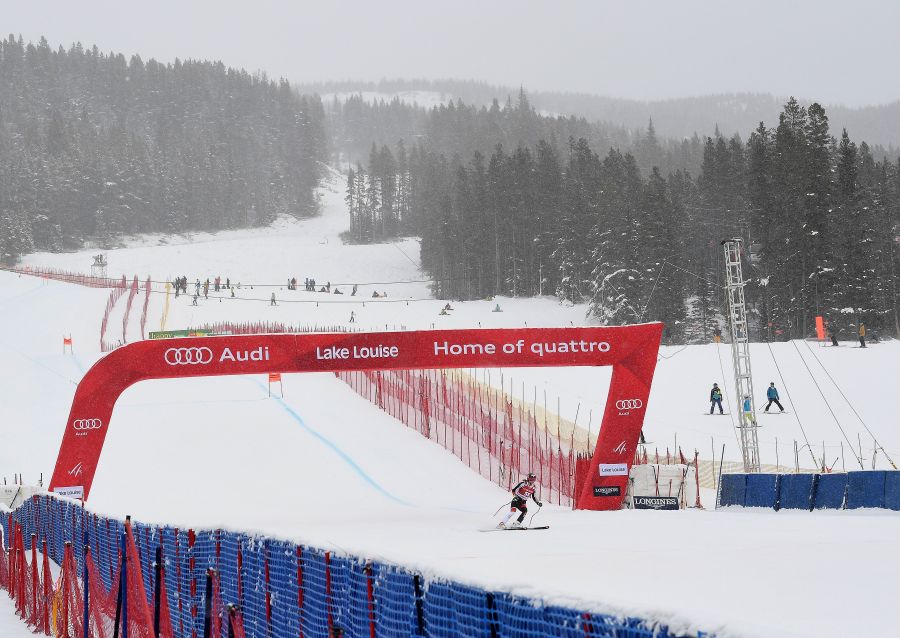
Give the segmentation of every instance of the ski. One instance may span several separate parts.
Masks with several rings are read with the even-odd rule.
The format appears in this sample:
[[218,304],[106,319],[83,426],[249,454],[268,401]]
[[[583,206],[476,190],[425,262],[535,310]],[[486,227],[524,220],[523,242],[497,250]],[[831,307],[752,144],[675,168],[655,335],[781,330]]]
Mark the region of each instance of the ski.
[[549,529],[549,524],[544,526],[522,527],[496,528],[483,529],[477,530],[481,532],[506,531],[525,531],[542,530]]
[[704,412],[703,414],[709,416],[718,415],[722,415],[722,416],[731,414],[729,413],[708,413]]

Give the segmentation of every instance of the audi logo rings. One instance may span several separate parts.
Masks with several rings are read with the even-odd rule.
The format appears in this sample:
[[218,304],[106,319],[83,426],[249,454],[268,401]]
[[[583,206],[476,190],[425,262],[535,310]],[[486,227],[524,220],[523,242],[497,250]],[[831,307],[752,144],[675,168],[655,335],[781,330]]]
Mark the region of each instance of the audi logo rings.
[[206,347],[180,347],[178,348],[170,348],[165,351],[164,358],[167,364],[172,365],[190,365],[207,364],[211,362],[213,358],[213,354],[210,348]]
[[638,399],[628,399],[626,400],[620,400],[616,401],[616,408],[620,410],[637,409],[643,407],[642,401]]
[[91,419],[77,419],[73,421],[72,426],[74,430],[79,431],[95,430],[102,428],[102,420],[97,418]]

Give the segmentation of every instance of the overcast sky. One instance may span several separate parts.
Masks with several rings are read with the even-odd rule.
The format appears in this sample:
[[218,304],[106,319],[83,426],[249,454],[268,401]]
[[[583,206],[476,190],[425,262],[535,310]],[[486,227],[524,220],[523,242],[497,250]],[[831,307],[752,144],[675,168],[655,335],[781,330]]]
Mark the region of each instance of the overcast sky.
[[5,0],[1,12],[3,30],[35,41],[44,34],[53,46],[75,42],[171,62],[175,57],[215,59],[250,70],[260,69],[295,82],[349,79],[377,80],[383,77],[470,78],[531,89],[567,90],[634,98],[664,98],[738,91],[769,92],[855,106],[900,100],[900,2],[896,0],[722,0],[703,2],[695,0],[546,1],[514,0],[353,0],[282,0],[144,0]]

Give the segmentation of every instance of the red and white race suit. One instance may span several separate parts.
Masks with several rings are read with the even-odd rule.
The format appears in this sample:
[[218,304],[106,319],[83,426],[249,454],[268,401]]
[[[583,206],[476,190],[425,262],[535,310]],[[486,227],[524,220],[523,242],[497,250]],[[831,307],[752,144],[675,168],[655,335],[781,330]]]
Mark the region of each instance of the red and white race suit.
[[522,481],[514,487],[512,491],[515,497],[524,501],[526,501],[534,496],[536,489],[535,484],[527,481]]

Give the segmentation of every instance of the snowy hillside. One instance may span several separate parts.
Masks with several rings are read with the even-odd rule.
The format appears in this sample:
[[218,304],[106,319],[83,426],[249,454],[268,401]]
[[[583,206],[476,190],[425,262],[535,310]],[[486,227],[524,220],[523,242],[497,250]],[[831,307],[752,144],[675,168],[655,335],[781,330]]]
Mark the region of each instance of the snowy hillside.
[[[720,636],[890,636],[900,619],[896,605],[900,517],[888,512],[625,511],[608,513],[574,512],[546,505],[534,521],[551,523],[551,530],[517,535],[477,532],[493,523],[491,514],[506,501],[505,493],[466,468],[456,458],[370,405],[330,374],[309,374],[284,377],[284,399],[267,397],[265,378],[241,377],[146,382],[128,389],[117,405],[88,505],[106,513],[180,525],[256,530],[325,547],[383,558],[432,573],[601,611],[626,612],[667,621],[674,628],[713,630]],[[501,326],[584,325],[584,308],[561,305],[555,299],[509,299],[456,303],[448,316],[438,314],[446,301],[433,300],[419,270],[417,240],[370,246],[343,245],[338,236],[348,225],[339,175],[322,189],[322,216],[311,220],[281,219],[274,228],[179,237],[143,237],[107,254],[111,273],[165,280],[184,273],[190,281],[220,276],[242,284],[235,294],[213,292],[194,307],[189,296],[171,300],[164,328],[175,329],[220,321],[278,321],[296,325],[346,325],[353,311],[357,329]],[[0,406],[0,476],[22,471],[27,482],[51,472],[76,383],[99,355],[98,324],[109,292],[0,272],[0,382],[6,391]],[[868,464],[873,443],[805,345],[775,345],[753,347],[759,406],[767,381],[775,381],[791,414],[761,417],[763,461],[774,463],[774,437],[792,463],[794,439],[803,440],[800,423],[818,457],[824,440],[829,465],[844,438],[805,369],[808,364],[853,445],[860,439]],[[709,386],[717,380],[730,395],[728,346],[663,348],[648,408],[646,434],[654,447],[696,447],[706,459],[726,442],[726,458],[739,458],[730,416],[705,416]],[[854,407],[896,460],[900,455],[891,398],[900,377],[900,344],[890,342],[865,350],[812,348]],[[594,434],[609,375],[601,369],[518,370],[505,374],[503,383],[531,399],[546,389],[551,410],[559,396],[562,415],[584,427],[592,417]],[[96,249],[66,255],[33,254],[26,263],[86,272]],[[339,286],[344,295],[302,291],[305,277]],[[165,294],[152,295],[148,327],[161,328]],[[62,335],[73,334],[75,356],[62,354]],[[287,291],[283,282],[297,276],[301,290]],[[122,315],[112,315],[109,324],[121,334]],[[490,383],[499,384],[499,371],[491,371]]]
[[[188,328],[219,321],[274,321],[301,326],[343,325],[361,330],[590,325],[585,307],[559,303],[555,298],[452,302],[454,309],[449,315],[439,315],[445,301],[432,300],[426,277],[419,269],[417,239],[374,245],[344,245],[339,236],[349,225],[342,177],[334,172],[320,190],[321,216],[310,220],[280,219],[273,228],[192,235],[187,237],[144,236],[128,242],[126,248],[107,251],[111,275],[125,274],[165,281],[185,274],[192,295],[194,280],[219,277],[241,285],[234,295],[213,292],[194,307],[184,295],[172,301],[164,327],[161,322],[165,294],[155,294],[149,309],[148,330]],[[800,467],[812,468],[824,450],[828,465],[859,469],[851,446],[870,468],[875,435],[895,462],[900,461],[900,435],[891,425],[894,411],[890,401],[871,399],[890,396],[900,377],[900,344],[891,342],[860,350],[849,342],[837,349],[799,342],[751,346],[757,409],[765,407],[765,388],[774,380],[788,414],[759,415],[762,462],[794,466],[793,442],[813,448],[799,455]],[[646,419],[645,431],[650,453],[680,446],[687,455],[697,448],[704,459],[720,454],[724,442],[726,459],[741,459],[734,427],[738,424],[733,387],[730,345],[662,347]],[[506,371],[502,386],[529,403],[547,397],[551,410],[587,429],[596,437],[599,411],[609,383],[610,369],[540,369]],[[31,255],[24,263],[86,272],[96,249],[76,253]],[[723,387],[728,415],[708,417],[708,393],[714,381]],[[344,295],[302,291],[305,277],[316,278],[318,288],[328,282]],[[479,378],[499,387],[502,371],[479,374]],[[86,318],[89,343],[100,311],[94,310]],[[122,304],[110,317],[110,326],[122,325]],[[285,284],[290,277],[298,278],[300,290],[288,291]],[[883,454],[875,454],[876,468],[890,468]],[[371,298],[374,291],[387,293],[387,298]],[[354,284],[358,285],[357,297],[349,297]],[[269,305],[273,291],[278,305]],[[492,312],[498,303],[503,312]]]

